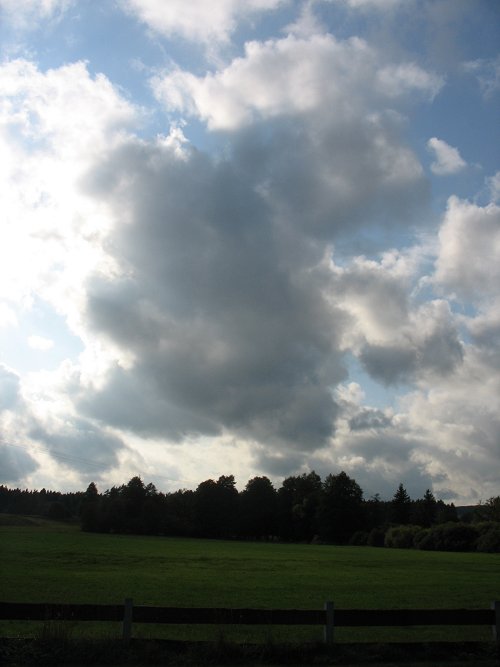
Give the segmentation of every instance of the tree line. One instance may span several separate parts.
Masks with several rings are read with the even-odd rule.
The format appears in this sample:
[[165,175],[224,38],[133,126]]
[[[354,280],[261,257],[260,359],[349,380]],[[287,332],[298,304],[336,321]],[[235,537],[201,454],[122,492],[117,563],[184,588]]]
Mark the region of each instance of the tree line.
[[23,491],[0,486],[0,512],[43,515],[58,520],[78,518],[84,531],[232,539],[273,540],[437,549],[499,551],[500,547],[500,497],[489,499],[460,521],[455,506],[436,499],[429,489],[422,498],[411,499],[404,486],[400,484],[389,502],[381,500],[378,494],[365,500],[360,485],[344,472],[328,475],[324,480],[315,471],[285,478],[278,490],[265,475],[251,478],[241,492],[237,490],[234,475],[222,475],[216,480],[205,480],[194,490],[183,489],[167,493],[159,492],[153,484],[145,484],[140,477],[133,477],[126,485],[114,486],[101,494],[92,482],[84,492],[62,494],[48,491]]

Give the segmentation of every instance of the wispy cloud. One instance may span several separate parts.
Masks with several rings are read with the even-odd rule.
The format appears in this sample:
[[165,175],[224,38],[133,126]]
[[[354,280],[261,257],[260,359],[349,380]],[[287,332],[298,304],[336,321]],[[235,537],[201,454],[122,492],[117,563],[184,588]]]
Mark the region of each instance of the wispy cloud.
[[444,141],[435,137],[428,140],[427,145],[428,149],[434,153],[436,159],[431,165],[431,169],[434,174],[441,176],[453,174],[457,173],[465,168],[467,164],[460,154],[457,148],[451,146]]

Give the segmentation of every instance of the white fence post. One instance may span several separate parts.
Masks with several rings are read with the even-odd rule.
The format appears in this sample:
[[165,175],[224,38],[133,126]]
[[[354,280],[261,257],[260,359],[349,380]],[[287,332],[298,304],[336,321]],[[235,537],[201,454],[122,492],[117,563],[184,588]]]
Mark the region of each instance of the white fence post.
[[125,643],[129,643],[132,633],[133,602],[133,598],[126,598],[124,602],[124,607],[123,630],[123,639]]
[[327,645],[332,645],[334,641],[334,604],[331,600],[325,603],[324,607],[326,614],[326,623],[324,627],[324,640]]
[[494,623],[492,627],[493,639],[500,644],[500,601],[495,601],[491,603],[491,607],[495,613]]

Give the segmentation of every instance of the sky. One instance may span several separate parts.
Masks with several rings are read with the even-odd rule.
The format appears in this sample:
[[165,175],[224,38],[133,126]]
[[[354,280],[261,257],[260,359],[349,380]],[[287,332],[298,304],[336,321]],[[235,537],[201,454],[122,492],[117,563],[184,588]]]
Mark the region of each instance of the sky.
[[267,475],[278,487],[284,477],[314,470],[322,476],[344,470],[360,484],[366,496],[391,497],[401,481],[414,499],[430,488],[438,498],[459,504],[477,503],[500,493],[500,4],[495,0],[110,0],[0,0],[0,482],[13,487],[82,490],[93,480],[101,491],[137,476],[165,491],[196,487],[203,480],[233,473],[241,489],[252,476]]

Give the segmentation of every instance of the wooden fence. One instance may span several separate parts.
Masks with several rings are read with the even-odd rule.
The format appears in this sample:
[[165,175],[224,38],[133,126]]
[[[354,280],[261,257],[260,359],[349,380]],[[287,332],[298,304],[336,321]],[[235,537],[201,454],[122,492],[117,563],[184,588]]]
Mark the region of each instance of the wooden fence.
[[326,602],[323,610],[271,609],[234,609],[134,606],[132,599],[127,598],[123,605],[24,603],[0,602],[0,620],[47,621],[115,621],[123,623],[123,639],[128,642],[132,635],[132,623],[176,624],[251,625],[308,625],[323,626],[325,643],[331,644],[334,640],[334,628],[339,627],[370,627],[433,626],[437,625],[458,626],[491,626],[494,640],[500,643],[500,601],[493,602],[490,609],[399,609],[395,610],[381,609],[336,609],[333,602]]

